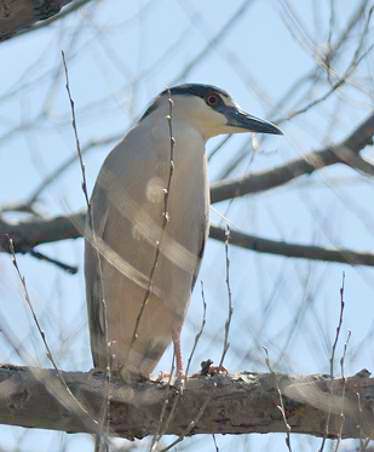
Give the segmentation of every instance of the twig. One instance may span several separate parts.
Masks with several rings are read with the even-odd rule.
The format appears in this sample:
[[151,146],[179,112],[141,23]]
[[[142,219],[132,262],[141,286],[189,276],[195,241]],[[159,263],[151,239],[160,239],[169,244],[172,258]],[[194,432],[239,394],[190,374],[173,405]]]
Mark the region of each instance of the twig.
[[[75,107],[70,88],[68,68],[66,63],[64,51],[61,51],[65,77],[65,86],[68,96],[70,105],[72,121],[72,125],[74,132],[76,149],[79,159],[82,178],[81,186],[84,196],[87,208],[87,216],[89,228],[89,233],[92,238],[96,252],[100,285],[99,286],[100,295],[98,301],[102,304],[104,316],[104,322],[106,354],[107,361],[106,366],[106,391],[105,398],[106,402],[101,421],[101,434],[106,427],[106,435],[108,434],[110,409],[110,394],[111,372],[111,345],[106,302],[104,292],[102,265],[101,257],[98,248],[94,226],[93,217],[87,187],[85,168],[82,155],[76,122]],[[97,441],[101,441],[99,436]]]
[[204,288],[203,281],[201,281],[201,295],[203,306],[203,310],[202,321],[200,329],[197,333],[195,337],[194,344],[189,357],[186,369],[186,378],[188,377],[188,373],[190,368],[191,362],[193,358],[197,345],[203,333],[205,327],[206,321],[206,314],[207,306],[205,298]]
[[220,368],[223,364],[224,359],[230,345],[229,340],[229,334],[232,317],[233,312],[232,295],[230,283],[230,270],[229,247],[230,233],[230,229],[228,225],[226,225],[225,236],[225,262],[226,274],[225,281],[227,290],[228,300],[228,315],[227,319],[225,323],[225,332],[223,349],[220,361],[218,367]]
[[45,254],[35,250],[30,250],[29,253],[31,256],[40,260],[43,260],[50,263],[55,265],[59,268],[63,270],[72,275],[77,273],[78,271],[78,267],[76,266],[72,266],[68,264],[61,262],[61,261],[46,255]]
[[82,155],[78,133],[77,129],[75,113],[75,108],[74,101],[71,94],[69,82],[69,76],[67,66],[66,64],[64,50],[61,51],[63,63],[65,75],[65,81],[66,79],[65,87],[68,94],[70,105],[72,117],[72,125],[74,132],[76,148],[78,154],[82,177],[82,190],[84,194],[87,207],[89,210],[90,206],[89,195],[88,195],[86,179],[85,166],[83,160]]
[[166,412],[170,402],[169,398],[171,385],[171,381],[173,376],[175,364],[175,353],[174,351],[171,368],[169,375],[167,383],[167,389],[166,389],[168,396],[166,397],[162,407],[158,423],[158,428],[157,433],[153,436],[149,451],[154,452],[157,450],[157,445],[163,434],[163,429],[167,427],[165,422],[164,426],[164,420]]
[[342,279],[342,283],[341,287],[339,291],[340,295],[340,309],[338,325],[337,325],[335,337],[332,348],[332,351],[330,359],[330,378],[333,379],[334,377],[334,365],[335,355],[336,349],[340,334],[341,329],[343,322],[344,310],[345,306],[344,297],[345,273],[345,272],[343,272]]
[[335,447],[334,452],[338,452],[338,451],[342,438],[343,431],[345,419],[344,408],[344,403],[346,392],[346,381],[344,369],[345,359],[348,345],[351,335],[351,331],[348,331],[348,333],[346,341],[344,345],[343,355],[342,356],[340,361],[341,371],[341,377],[343,382],[342,395],[342,409],[340,414],[341,420],[338,437]]
[[211,397],[208,397],[204,402],[200,408],[195,418],[191,421],[183,434],[178,438],[166,447],[160,450],[162,451],[159,452],[166,452],[168,451],[178,444],[184,440],[185,436],[186,436],[192,431],[195,426],[199,421],[203,415],[207,406],[211,399]]
[[[341,287],[339,291],[340,295],[340,310],[338,324],[336,330],[335,338],[333,343],[332,348],[330,359],[330,372],[329,376],[332,381],[334,378],[334,365],[335,355],[336,349],[340,334],[341,328],[343,323],[345,302],[344,299],[345,277],[344,271],[342,277],[342,282]],[[331,415],[331,396],[329,399],[329,409],[325,427],[325,433],[322,440],[319,452],[323,452],[323,451],[329,431],[329,426]]]
[[[206,304],[203,283],[201,280],[201,290],[203,305],[203,314],[201,327],[197,334],[196,333],[194,344],[191,352],[189,358],[188,363],[186,369],[186,380],[187,378],[191,362],[195,352],[196,348],[204,329],[206,322]],[[178,391],[176,396],[174,399],[173,404],[168,417],[166,421],[162,431],[165,432],[173,417],[179,400],[182,394],[182,391]],[[157,442],[162,435],[162,433],[160,433],[157,440]],[[154,442],[152,451],[154,450],[155,444]],[[168,397],[165,401],[169,402]],[[170,387],[170,378],[168,383]],[[180,441],[184,438],[181,436]],[[166,407],[166,403],[163,408]],[[161,414],[164,416],[164,413]]]
[[[73,395],[55,361],[51,350],[47,341],[45,333],[42,329],[39,321],[33,307],[27,286],[25,277],[22,274],[19,268],[12,240],[10,237],[9,242],[9,246],[11,254],[13,266],[15,267],[17,274],[22,286],[25,301],[31,313],[33,319],[43,343],[46,350],[46,355],[56,372],[60,382],[78,410],[85,417],[87,417],[97,425],[97,422],[88,412],[77,398]],[[66,406],[73,408],[71,403],[62,402],[62,397],[59,395],[58,400]],[[56,395],[54,390],[54,395]]]
[[363,411],[361,401],[361,397],[359,392],[356,393],[358,408],[358,426],[360,433],[359,437],[360,445],[360,452],[362,452],[366,451],[370,441],[370,438],[365,438],[365,440],[363,440],[362,420],[363,420]]
[[275,384],[279,399],[279,405],[277,405],[277,409],[281,412],[282,418],[286,431],[286,435],[285,442],[289,452],[292,452],[291,441],[291,427],[288,423],[281,390],[279,386],[277,376],[272,367],[270,363],[269,354],[267,348],[263,347],[265,354],[265,362],[269,370],[274,377]]
[[215,434],[212,434],[212,437],[215,449],[216,452],[219,452],[219,449]]

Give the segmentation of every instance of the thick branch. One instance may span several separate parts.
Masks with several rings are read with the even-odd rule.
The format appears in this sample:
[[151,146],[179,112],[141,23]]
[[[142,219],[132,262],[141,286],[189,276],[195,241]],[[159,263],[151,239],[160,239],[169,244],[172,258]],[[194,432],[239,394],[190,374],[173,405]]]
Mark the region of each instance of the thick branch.
[[[343,412],[345,417],[342,438],[368,437],[374,439],[374,416],[371,408],[374,400],[374,379],[357,375],[346,379],[331,380],[324,376],[294,376],[271,374],[259,374],[246,372],[233,376],[196,377],[188,380],[183,395],[179,398],[175,414],[166,427],[165,434],[183,435],[204,402],[208,401],[206,410],[190,433],[228,433],[233,434],[283,432],[285,428],[282,416],[277,407],[279,400],[277,385],[282,392],[287,420],[293,433],[304,433],[317,436],[324,436],[327,413],[331,409],[329,436],[336,437],[340,430]],[[0,423],[27,427],[51,429],[72,432],[96,432],[97,428],[93,418],[83,419],[81,414],[74,411],[74,403],[68,403],[69,397],[64,391],[56,371],[23,367],[3,366],[0,370]],[[166,398],[170,399],[167,410],[173,405],[172,400],[175,396],[174,389],[156,382],[149,382],[125,385],[113,376],[111,389],[112,399],[110,413],[110,426],[112,434],[128,438],[143,437],[158,432],[160,415]],[[74,395],[94,419],[100,409],[105,391],[105,378],[101,373],[91,374],[75,372],[62,372],[63,377]],[[343,386],[345,390],[344,401],[342,397]]]
[[84,223],[84,213],[78,213],[67,217],[61,216],[46,220],[44,219],[39,219],[28,222],[23,222],[16,224],[10,224],[0,219],[0,251],[9,252],[9,238],[12,238],[14,247],[16,252],[28,252],[36,246],[42,244],[63,240],[81,237]]
[[372,142],[372,138],[374,134],[374,113],[372,113],[354,132],[341,143],[318,151],[313,151],[299,159],[294,160],[272,170],[255,174],[249,174],[243,177],[229,180],[218,181],[211,186],[211,202],[214,203],[241,196],[252,193],[256,193],[277,187],[291,181],[299,176],[312,174],[315,170],[338,163],[343,163],[351,166],[355,168],[357,155],[364,147]]
[[71,3],[79,3],[83,1],[81,0],[6,0],[0,0],[0,42],[23,32],[37,22],[53,18],[60,12],[63,7]]

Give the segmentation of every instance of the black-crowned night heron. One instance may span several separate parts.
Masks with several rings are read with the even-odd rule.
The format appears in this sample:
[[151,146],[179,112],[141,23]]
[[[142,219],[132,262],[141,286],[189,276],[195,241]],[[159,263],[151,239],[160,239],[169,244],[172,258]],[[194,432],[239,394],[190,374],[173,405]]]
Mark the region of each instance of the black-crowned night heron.
[[98,176],[91,200],[92,235],[88,230],[85,253],[85,274],[92,353],[95,367],[105,369],[108,365],[127,379],[132,376],[149,377],[168,345],[173,341],[178,378],[184,377],[180,345],[180,333],[200,264],[208,232],[209,192],[205,146],[208,139],[221,134],[251,132],[281,134],[280,130],[274,125],[243,112],[225,91],[213,86],[198,84],[184,84],[164,91],[158,96],[135,126],[107,157]]

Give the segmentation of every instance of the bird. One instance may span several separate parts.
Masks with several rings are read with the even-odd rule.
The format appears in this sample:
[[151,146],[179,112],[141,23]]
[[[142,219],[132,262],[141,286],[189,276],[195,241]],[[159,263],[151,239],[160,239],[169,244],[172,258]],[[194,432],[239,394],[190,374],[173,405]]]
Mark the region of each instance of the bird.
[[184,379],[184,371],[180,340],[182,327],[199,270],[209,230],[209,189],[205,145],[210,138],[223,134],[254,133],[283,134],[275,124],[245,113],[226,91],[215,86],[205,84],[191,83],[179,85],[166,89],[157,96],[127,135],[107,156],[99,172],[89,204],[85,244],[85,275],[90,337],[94,368],[118,372],[125,382],[148,379],[168,346],[173,342],[177,379]]

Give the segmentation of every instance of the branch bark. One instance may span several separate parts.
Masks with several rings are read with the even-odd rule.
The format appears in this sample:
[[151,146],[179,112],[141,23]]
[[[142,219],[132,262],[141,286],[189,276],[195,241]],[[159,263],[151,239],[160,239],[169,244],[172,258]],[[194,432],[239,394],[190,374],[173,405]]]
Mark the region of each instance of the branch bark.
[[75,4],[86,3],[88,0],[15,0],[0,0],[0,42],[25,32],[25,30],[29,30],[36,22],[50,20],[54,18],[58,15],[63,7],[71,3],[74,8],[70,8],[75,11]]
[[[177,401],[178,405],[174,415],[166,427],[166,434],[183,435],[191,422],[199,411],[203,402],[207,401],[206,410],[190,433],[227,433],[231,434],[285,432],[285,425],[277,406],[279,402],[277,387],[281,389],[287,421],[293,433],[303,433],[322,437],[325,432],[325,423],[330,409],[329,437],[333,438],[339,435],[343,414],[345,419],[341,438],[353,438],[366,437],[374,439],[374,416],[372,408],[374,399],[374,378],[367,378],[367,371],[348,378],[332,380],[328,377],[319,375],[305,376],[294,376],[274,373],[262,374],[246,372],[231,376],[216,375],[208,377],[202,376],[188,379],[183,395]],[[4,424],[65,431],[95,433],[97,428],[93,419],[100,410],[106,383],[104,375],[100,373],[62,372],[63,377],[73,394],[90,414],[90,419],[82,419],[82,415],[74,410],[74,404],[64,403],[65,394],[59,378],[54,370],[9,366],[0,367],[0,423]],[[126,385],[113,376],[111,387],[110,429],[113,435],[131,439],[156,434],[159,428],[159,418],[167,398],[169,410],[176,395],[175,389],[165,384],[149,382]]]
[[9,238],[12,238],[14,247],[17,253],[25,253],[31,250],[35,247],[39,245],[67,239],[73,239],[81,237],[85,222],[85,215],[82,213],[77,213],[70,216],[60,216],[50,219],[35,219],[29,222],[21,222],[17,224],[11,224],[6,222],[0,218],[0,251],[9,252]]
[[211,202],[215,203],[238,197],[252,193],[256,193],[280,186],[293,180],[294,179],[303,175],[309,175],[319,169],[339,163],[345,164],[357,169],[364,170],[358,166],[363,162],[357,160],[357,154],[366,146],[372,143],[372,138],[374,134],[374,113],[373,113],[361,124],[343,141],[339,144],[325,148],[321,150],[311,152],[300,158],[289,162],[272,170],[254,174],[248,174],[242,177],[238,178],[220,181],[212,184],[211,189]]
[[[374,266],[374,254],[370,253],[362,253],[343,248],[339,249],[330,249],[317,246],[297,244],[267,239],[253,235],[244,233],[230,228],[230,235],[229,244],[237,246],[258,252],[295,258],[300,258],[312,260],[318,260],[328,262],[336,262],[347,263],[353,265],[361,265]],[[210,237],[225,243],[225,229],[212,225],[210,227]]]

